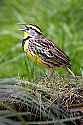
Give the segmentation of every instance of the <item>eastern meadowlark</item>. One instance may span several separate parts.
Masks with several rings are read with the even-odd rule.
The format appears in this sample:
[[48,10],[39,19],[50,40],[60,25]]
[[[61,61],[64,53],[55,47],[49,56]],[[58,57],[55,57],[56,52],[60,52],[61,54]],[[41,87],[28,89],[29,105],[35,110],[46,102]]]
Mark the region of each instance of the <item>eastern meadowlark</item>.
[[75,77],[74,73],[71,70],[70,60],[68,56],[60,49],[50,40],[49,40],[42,34],[41,30],[38,26],[31,24],[28,25],[24,24],[22,25],[24,25],[23,29],[21,29],[24,33],[23,39],[22,42],[22,46],[24,50],[24,51],[29,58],[38,64],[44,65],[44,66],[49,68],[50,69],[55,69],[57,67],[62,67],[66,69]]

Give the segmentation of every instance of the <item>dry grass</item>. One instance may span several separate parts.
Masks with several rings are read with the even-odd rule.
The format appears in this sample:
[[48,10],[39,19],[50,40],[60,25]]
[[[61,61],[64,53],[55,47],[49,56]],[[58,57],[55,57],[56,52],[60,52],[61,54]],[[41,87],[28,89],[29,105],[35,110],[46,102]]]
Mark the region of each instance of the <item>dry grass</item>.
[[[11,122],[12,124],[12,125],[17,123],[19,124],[23,123],[23,125],[29,124],[33,124],[38,125],[36,124],[46,125],[50,124],[55,125],[63,125],[67,124],[76,125],[82,125],[83,107],[83,91],[82,84],[80,87],[78,83],[83,81],[83,78],[79,77],[76,79],[64,77],[65,78],[58,76],[60,75],[56,75],[49,79],[50,78],[45,77],[35,81],[36,82],[32,83],[26,80],[16,80],[16,85],[9,85],[0,87],[1,94],[0,99],[1,100],[0,107],[1,110],[0,110],[3,114],[0,117],[4,119],[3,123],[6,119],[6,122]],[[77,85],[76,83],[77,81]]]

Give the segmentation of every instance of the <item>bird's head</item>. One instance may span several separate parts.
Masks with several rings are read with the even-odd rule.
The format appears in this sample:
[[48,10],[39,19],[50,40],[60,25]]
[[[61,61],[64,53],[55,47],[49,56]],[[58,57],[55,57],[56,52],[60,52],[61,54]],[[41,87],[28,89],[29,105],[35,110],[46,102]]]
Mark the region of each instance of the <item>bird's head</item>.
[[31,24],[27,25],[23,24],[25,26],[20,30],[24,32],[24,39],[28,38],[29,37],[34,38],[38,35],[41,34],[41,30],[38,26]]

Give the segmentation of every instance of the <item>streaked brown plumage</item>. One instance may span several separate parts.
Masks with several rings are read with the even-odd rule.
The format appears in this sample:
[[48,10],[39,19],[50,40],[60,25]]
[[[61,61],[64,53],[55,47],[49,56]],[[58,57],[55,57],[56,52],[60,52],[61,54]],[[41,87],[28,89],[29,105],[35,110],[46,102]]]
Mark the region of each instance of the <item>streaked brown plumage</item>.
[[70,69],[71,65],[70,67],[70,60],[68,56],[63,52],[65,51],[63,51],[56,46],[52,41],[47,39],[42,33],[39,27],[35,25],[29,24],[31,25],[24,25],[24,28],[22,29],[24,32],[24,36],[22,44],[23,47],[25,52],[26,52],[27,56],[28,56],[33,60],[40,64],[42,64],[48,67],[48,68],[52,68],[55,69],[57,67],[63,67],[67,69],[69,69],[70,72],[74,75],[72,71]]

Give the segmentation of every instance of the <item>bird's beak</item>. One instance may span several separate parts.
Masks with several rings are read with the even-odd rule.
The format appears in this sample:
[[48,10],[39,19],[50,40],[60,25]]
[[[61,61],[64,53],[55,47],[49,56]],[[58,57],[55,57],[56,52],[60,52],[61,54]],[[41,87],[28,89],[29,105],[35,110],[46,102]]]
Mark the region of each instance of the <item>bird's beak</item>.
[[18,30],[22,31],[26,31],[27,27],[26,24],[20,24],[20,23],[18,24],[22,26],[23,27]]

